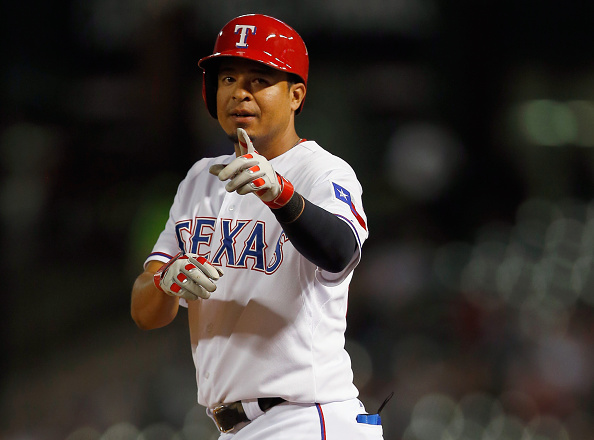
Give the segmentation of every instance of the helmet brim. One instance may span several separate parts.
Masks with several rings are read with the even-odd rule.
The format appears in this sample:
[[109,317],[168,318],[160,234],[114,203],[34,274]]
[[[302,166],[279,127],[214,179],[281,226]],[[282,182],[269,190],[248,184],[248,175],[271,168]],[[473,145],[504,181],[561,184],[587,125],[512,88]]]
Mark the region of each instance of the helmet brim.
[[293,74],[300,78],[305,85],[307,80],[294,72],[294,67],[264,52],[257,50],[243,49],[241,50],[227,51],[213,54],[199,60],[198,65],[205,73],[213,68],[218,69],[218,63],[214,61],[221,61],[222,59],[235,57],[249,60],[261,63],[277,70]]

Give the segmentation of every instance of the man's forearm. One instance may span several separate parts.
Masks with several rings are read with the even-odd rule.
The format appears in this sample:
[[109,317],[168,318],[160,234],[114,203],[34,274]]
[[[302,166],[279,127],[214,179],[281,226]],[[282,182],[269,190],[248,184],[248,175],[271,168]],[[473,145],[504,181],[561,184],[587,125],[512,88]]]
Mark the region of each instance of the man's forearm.
[[172,322],[176,315],[179,307],[179,298],[169,296],[157,289],[153,281],[153,272],[147,270],[138,277],[133,285],[131,301],[131,316],[139,328],[147,330],[165,326]]
[[357,248],[357,243],[352,229],[335,215],[313,204],[295,192],[289,202],[281,208],[272,210],[295,248],[310,261],[325,270],[336,273],[345,269],[351,260]]

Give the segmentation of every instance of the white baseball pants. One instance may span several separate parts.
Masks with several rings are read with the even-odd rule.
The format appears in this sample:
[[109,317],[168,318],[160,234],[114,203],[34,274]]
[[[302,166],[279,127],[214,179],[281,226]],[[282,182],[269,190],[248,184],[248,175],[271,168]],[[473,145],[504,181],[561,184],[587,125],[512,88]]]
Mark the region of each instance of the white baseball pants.
[[220,435],[219,440],[364,440],[383,440],[383,429],[381,425],[373,425],[357,422],[357,415],[366,413],[364,406],[357,398],[348,401],[323,404],[298,404],[286,402],[272,408],[248,423],[239,425],[233,432]]

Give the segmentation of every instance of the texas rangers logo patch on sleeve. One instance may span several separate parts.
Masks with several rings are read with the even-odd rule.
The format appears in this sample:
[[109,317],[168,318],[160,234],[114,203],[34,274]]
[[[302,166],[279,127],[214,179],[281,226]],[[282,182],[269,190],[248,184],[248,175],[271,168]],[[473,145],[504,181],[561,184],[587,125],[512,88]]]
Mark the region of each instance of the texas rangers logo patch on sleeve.
[[357,211],[352,201],[351,196],[348,190],[341,186],[333,182],[332,182],[334,189],[334,194],[337,199],[347,204],[361,226],[366,230],[367,230],[365,222],[361,216]]

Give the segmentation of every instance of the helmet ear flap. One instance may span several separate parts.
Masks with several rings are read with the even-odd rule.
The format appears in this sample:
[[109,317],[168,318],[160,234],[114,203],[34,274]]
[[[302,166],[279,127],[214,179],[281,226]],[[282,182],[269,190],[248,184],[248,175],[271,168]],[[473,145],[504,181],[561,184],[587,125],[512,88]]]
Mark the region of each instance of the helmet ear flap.
[[209,68],[203,71],[203,82],[202,93],[208,112],[214,119],[218,119],[217,112],[217,98],[218,76],[218,63],[213,62],[209,63]]

